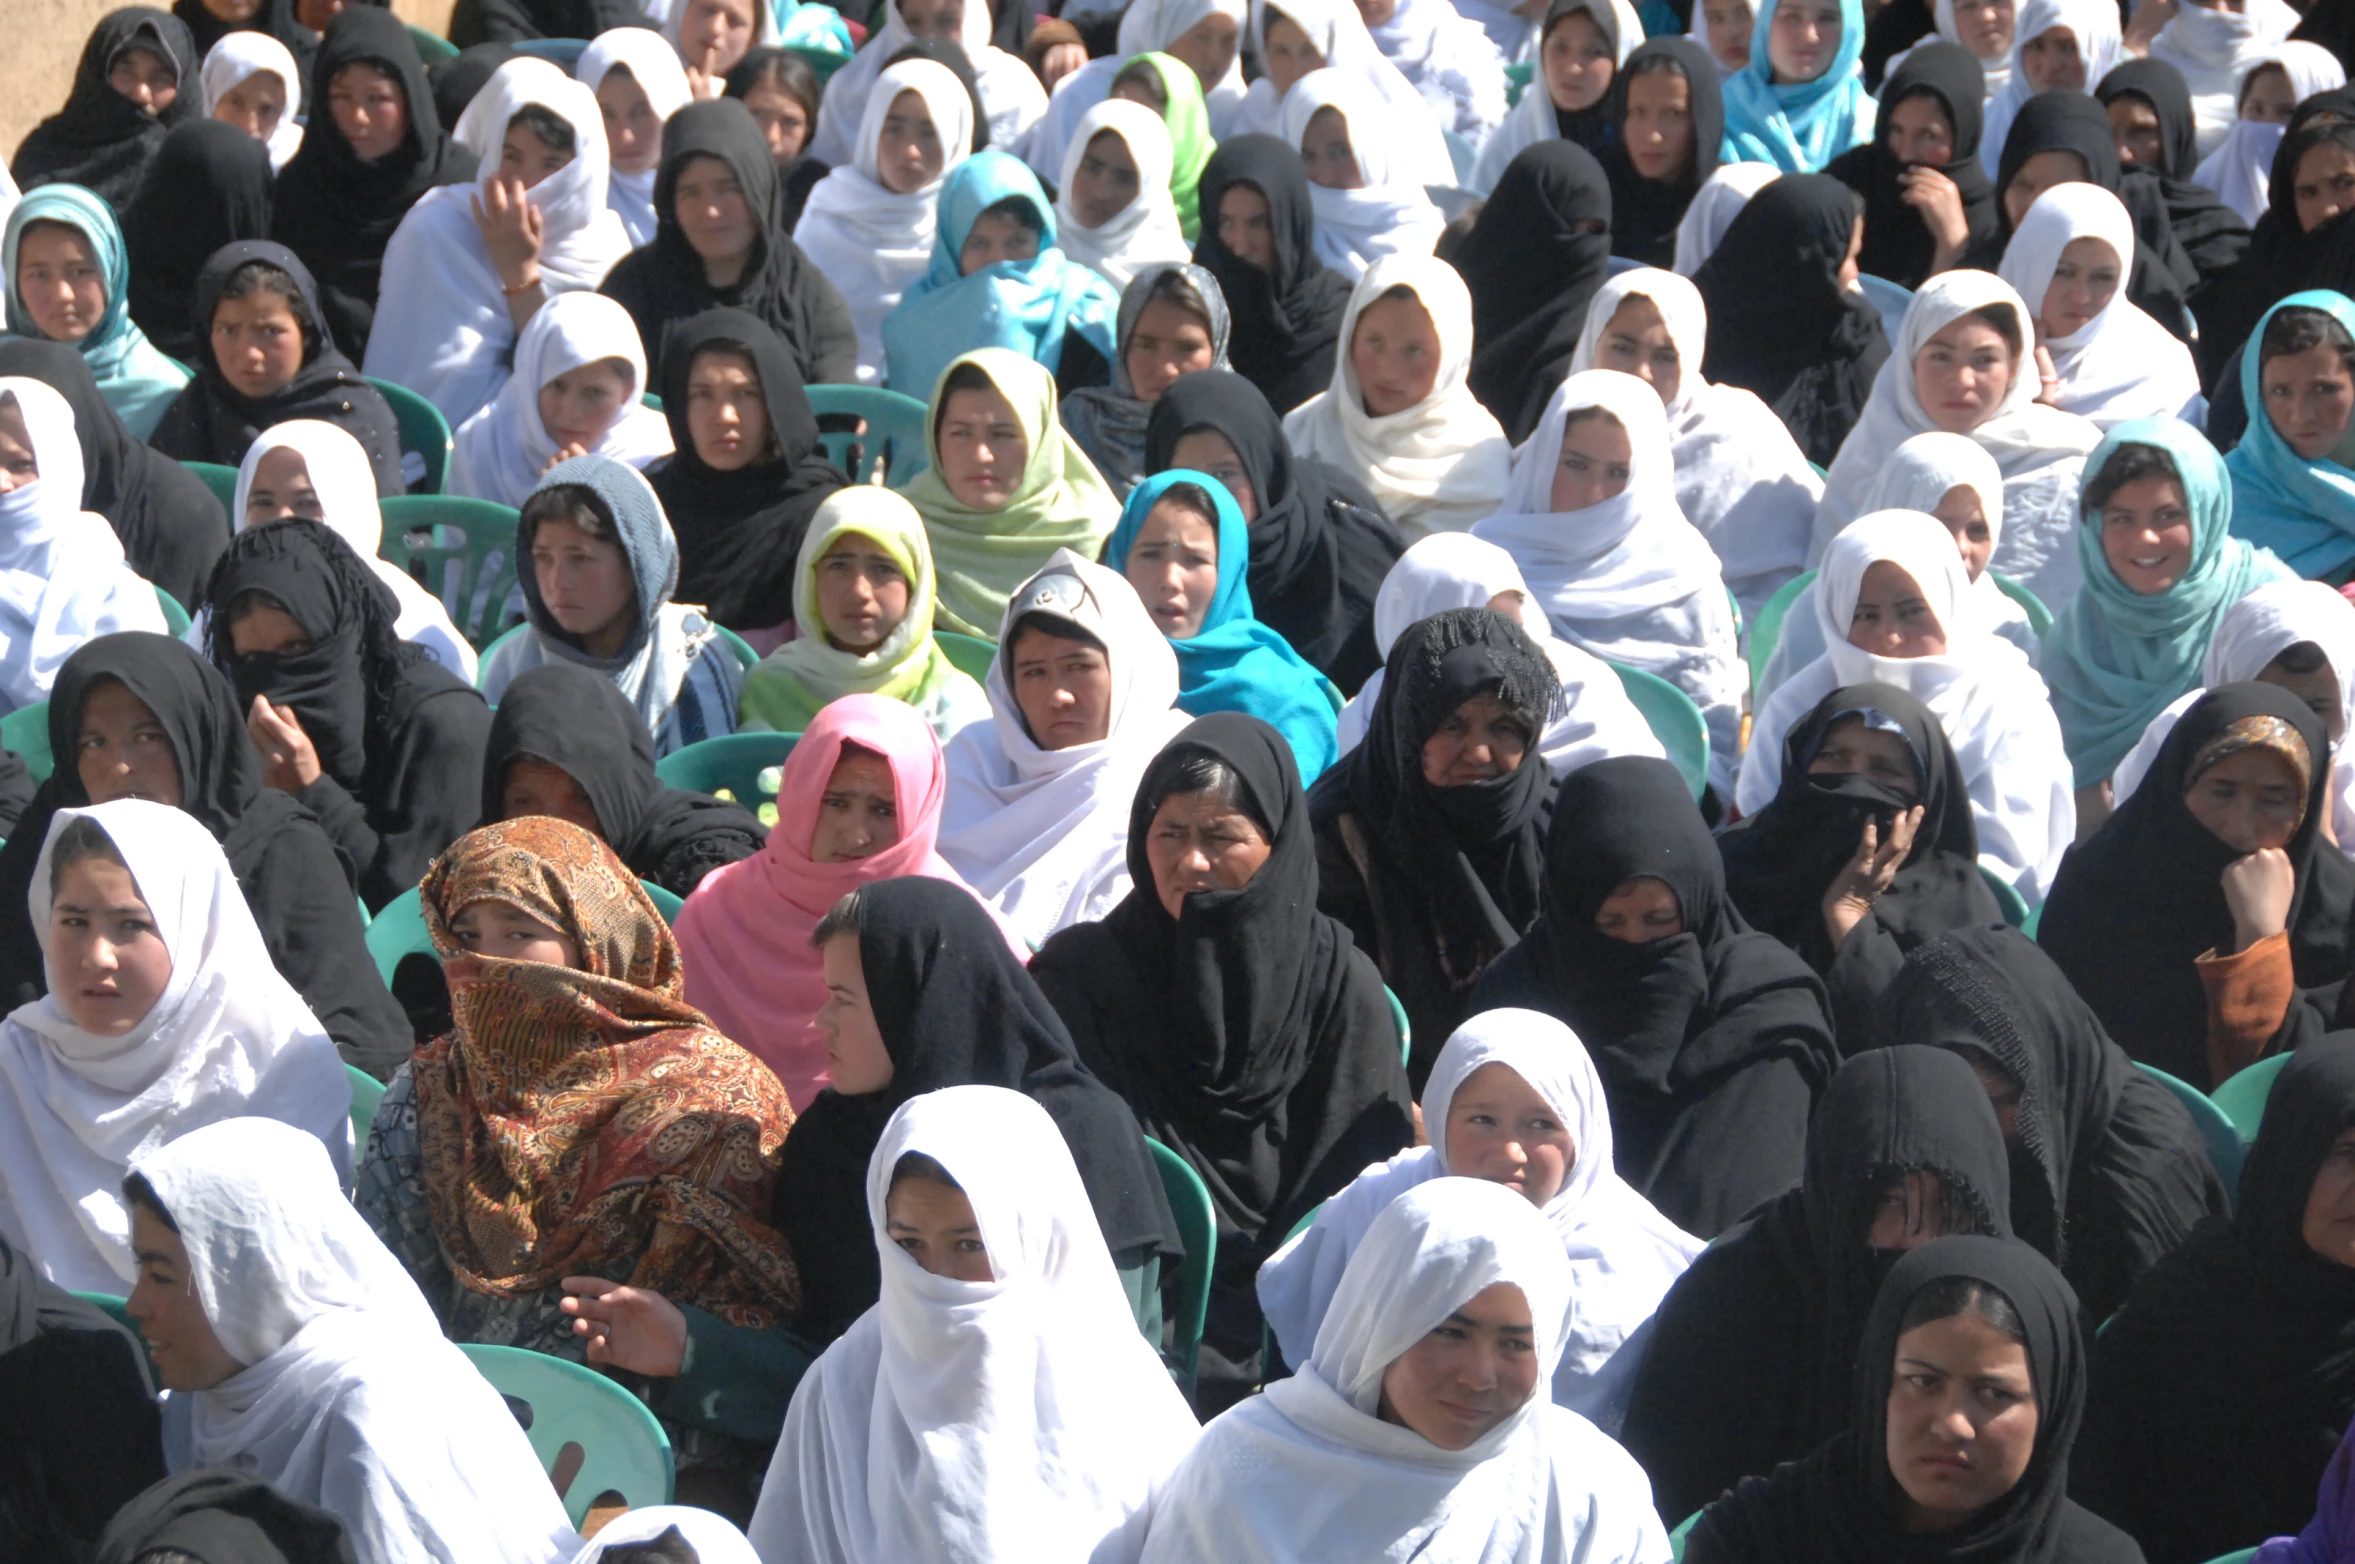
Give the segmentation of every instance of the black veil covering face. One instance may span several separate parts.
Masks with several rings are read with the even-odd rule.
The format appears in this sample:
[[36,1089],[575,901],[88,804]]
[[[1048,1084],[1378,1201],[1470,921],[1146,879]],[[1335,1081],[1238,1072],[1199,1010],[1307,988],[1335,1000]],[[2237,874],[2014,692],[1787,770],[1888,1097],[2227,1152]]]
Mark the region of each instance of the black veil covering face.
[[[1235,370],[1257,387],[1280,416],[1331,387],[1340,327],[1352,291],[1349,281],[1322,263],[1313,247],[1314,217],[1305,169],[1298,151],[1278,136],[1253,134],[1222,142],[1205,166],[1198,186],[1202,224],[1193,259],[1215,277],[1232,315],[1229,360]],[[1218,214],[1225,193],[1236,184],[1250,187],[1266,200],[1275,268],[1266,273],[1241,258],[1218,237]]]
[[[1703,46],[1687,36],[1667,36],[1643,42],[1614,76],[1608,101],[1615,135],[1599,156],[1611,188],[1611,254],[1652,266],[1667,268],[1673,259],[1678,225],[1697,190],[1717,169],[1724,124],[1722,91],[1714,61]],[[1687,83],[1692,146],[1686,167],[1668,181],[1653,180],[1639,173],[1625,149],[1623,133],[1631,84],[1642,77],[1673,75]],[[1654,62],[1669,61],[1670,71],[1659,70]]]
[[1609,273],[1613,211],[1612,184],[1595,157],[1574,142],[1552,139],[1526,147],[1511,160],[1453,260],[1472,298],[1475,342],[1467,385],[1515,442],[1527,439],[1565,375],[1584,326],[1588,304]]
[[[81,54],[65,106],[35,127],[17,149],[10,167],[15,182],[24,191],[47,183],[73,183],[95,192],[119,213],[136,193],[150,158],[171,128],[200,115],[203,95],[198,73],[201,60],[181,19],[151,7],[134,5],[107,12],[94,27]],[[126,50],[141,49],[171,64],[177,76],[177,91],[170,105],[152,116],[109,84],[111,68]]]
[[1954,183],[1962,203],[1970,244],[1993,232],[1997,219],[1994,188],[1980,160],[1984,85],[1983,65],[1961,46],[1936,39],[1911,50],[1881,88],[1873,141],[1836,156],[1825,170],[1864,197],[1866,238],[1859,259],[1860,270],[1914,290],[1930,276],[1937,244],[1917,209],[1904,202],[1901,176],[1915,166],[1899,158],[1887,145],[1891,119],[1898,105],[1910,99],[1927,97],[1943,111],[1953,132],[1953,156],[1937,170]]

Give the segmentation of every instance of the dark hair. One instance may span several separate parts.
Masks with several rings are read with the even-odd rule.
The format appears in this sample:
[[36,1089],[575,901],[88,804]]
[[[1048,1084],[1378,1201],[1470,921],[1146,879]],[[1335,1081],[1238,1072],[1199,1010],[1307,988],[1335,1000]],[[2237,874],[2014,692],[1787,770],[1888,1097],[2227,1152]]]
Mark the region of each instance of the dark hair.
[[818,922],[810,937],[811,948],[820,949],[833,938],[844,935],[856,937],[862,932],[864,886],[853,889],[838,900]]
[[[194,1555],[178,1549],[166,1547],[147,1550],[136,1555],[133,1564],[206,1564]],[[608,1549],[605,1556],[610,1557],[618,1550]]]
[[1596,419],[1602,419],[1624,429],[1622,422],[1610,408],[1598,404],[1571,410],[1564,419],[1564,437],[1581,422]]
[[959,392],[983,390],[1003,393],[986,369],[971,361],[959,361],[948,371],[937,392],[937,399],[932,410],[932,439],[937,442],[950,400]]
[[128,1206],[145,1210],[171,1232],[177,1235],[180,1231],[176,1221],[161,1200],[151,1183],[144,1174],[134,1171],[126,1175],[122,1185],[125,1201]]
[[[320,347],[319,327],[300,289],[290,274],[270,262],[256,259],[243,262],[232,271],[216,297],[216,311],[219,302],[249,297],[257,293],[266,293],[282,298],[302,333],[306,363]],[[209,337],[211,322],[202,323]]]
[[2278,666],[2285,672],[2295,675],[2309,675],[2321,671],[2328,663],[2327,653],[2318,643],[2302,640],[2285,647],[2268,662],[2269,667]]
[[1875,1169],[1871,1176],[1871,1198],[1865,1205],[1867,1232],[1858,1235],[1860,1243],[1867,1237],[1874,1214],[1881,1200],[1897,1190],[1906,1178],[1917,1172],[1930,1174],[1938,1180],[1938,1195],[1923,1213],[1924,1219],[1934,1219],[1943,1235],[1992,1235],[1996,1225],[1981,1196],[1967,1182],[1939,1168],[1885,1166]]
[[906,1152],[895,1162],[892,1173],[891,1188],[895,1189],[901,1182],[911,1179],[923,1179],[962,1193],[964,1188],[936,1159],[919,1152]]
[[2281,75],[2286,83],[2288,79],[2286,68],[2279,60],[2266,60],[2247,72],[2242,79],[2236,95],[2236,111],[2246,105],[2250,89],[2258,77],[2267,71],[2272,71]]
[[2103,509],[2122,487],[2153,478],[2164,478],[2182,484],[2181,473],[2170,455],[2161,448],[2129,441],[2116,447],[2097,473],[2084,483],[2080,505],[2081,514],[2092,515]]
[[1900,1317],[1899,1336],[1927,1324],[1965,1314],[1974,1315],[2010,1340],[2025,1345],[2027,1338],[2025,1326],[2014,1303],[1992,1284],[1969,1276],[1947,1276],[1934,1280],[1916,1291]]
[[761,88],[779,90],[796,101],[808,118],[810,136],[816,133],[823,89],[811,64],[799,56],[782,48],[764,47],[749,52],[728,75],[725,95],[742,100]]
[[2018,312],[2002,304],[1991,304],[1970,310],[1964,318],[1981,321],[1997,332],[2015,361],[2021,355],[2024,345]]
[[1248,816],[1267,840],[1273,841],[1275,832],[1238,773],[1217,754],[1199,745],[1178,741],[1162,751],[1148,769],[1140,789],[1149,821],[1172,796],[1199,794]]
[[1015,194],[1003,198],[983,209],[975,218],[976,224],[982,218],[993,216],[1018,222],[1037,237],[1044,237],[1045,219],[1032,197],[1025,194]]
[[[2317,114],[2309,117],[2286,137],[2272,164],[2281,175],[2271,184],[2275,202],[2281,201],[2284,185],[2294,186],[2297,169],[2311,152],[2326,145],[2355,154],[2355,124]],[[2287,215],[2294,216],[2294,188],[2287,206]]]
[[38,231],[49,230],[74,236],[95,253],[97,246],[89,234],[78,225],[60,218],[38,218],[24,224],[19,236],[20,242]]
[[506,130],[525,129],[555,152],[571,158],[578,153],[578,138],[571,124],[551,109],[536,103],[527,103],[510,116]]
[[[1377,303],[1405,301],[1423,304],[1418,293],[1408,284],[1400,283],[1390,287],[1375,299],[1368,302],[1368,307]],[[1428,311],[1429,305],[1423,305]]]
[[2333,315],[2309,306],[2293,305],[2277,309],[2267,322],[2259,342],[2260,366],[2275,357],[2303,353],[2315,347],[2327,345],[2334,349],[2351,372],[2355,372],[2355,338]]
[[1197,317],[1208,332],[1213,329],[1210,307],[1200,292],[1181,270],[1171,267],[1158,274],[1140,305],[1140,315],[1144,306],[1156,302],[1172,303]]
[[1153,65],[1140,59],[1130,62],[1119,71],[1107,89],[1107,97],[1115,95],[1122,86],[1135,85],[1144,87],[1157,112],[1167,113],[1169,98],[1168,85]]
[[538,527],[546,521],[560,521],[597,540],[619,543],[618,525],[602,497],[592,488],[583,484],[565,483],[537,489],[525,500],[520,512],[517,543],[518,555],[529,555]]
[[50,894],[53,898],[58,895],[66,873],[73,865],[93,859],[110,862],[128,871],[128,866],[115,842],[95,819],[83,814],[75,818],[64,827],[50,846]]
[[1042,609],[1021,615],[1010,628],[1002,645],[1001,655],[1009,664],[1024,635],[1033,631],[1058,638],[1082,643],[1109,657],[1109,649],[1099,637],[1081,624]]
[[[1583,16],[1604,38],[1606,43],[1617,44],[1612,37],[1616,25],[1606,26],[1603,16],[1599,14],[1599,7],[1593,4],[1583,4],[1565,8],[1555,12],[1546,19],[1542,26],[1539,42],[1541,48],[1556,29],[1575,17]],[[1615,64],[1614,77],[1618,73]]]
[[1155,508],[1164,503],[1173,503],[1215,529],[1218,525],[1218,512],[1213,497],[1200,485],[1190,482],[1177,482],[1169,485],[1156,502]]

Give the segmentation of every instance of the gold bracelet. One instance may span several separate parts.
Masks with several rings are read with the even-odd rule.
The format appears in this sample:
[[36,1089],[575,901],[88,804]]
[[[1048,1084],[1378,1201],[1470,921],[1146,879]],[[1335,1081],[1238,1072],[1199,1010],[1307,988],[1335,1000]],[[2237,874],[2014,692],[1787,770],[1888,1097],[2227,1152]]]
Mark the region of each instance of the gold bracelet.
[[516,287],[502,287],[501,292],[505,297],[515,297],[542,285],[543,278],[536,276],[529,281]]

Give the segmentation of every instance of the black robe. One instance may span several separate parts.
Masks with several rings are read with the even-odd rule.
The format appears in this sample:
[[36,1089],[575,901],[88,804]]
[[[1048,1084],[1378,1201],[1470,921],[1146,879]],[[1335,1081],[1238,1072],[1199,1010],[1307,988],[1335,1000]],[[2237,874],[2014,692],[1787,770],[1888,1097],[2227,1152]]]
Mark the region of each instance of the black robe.
[[[1216,278],[1232,316],[1228,359],[1234,370],[1255,385],[1280,416],[1332,387],[1340,327],[1352,291],[1349,281],[1323,263],[1313,247],[1314,217],[1305,169],[1297,150],[1278,136],[1236,136],[1220,144],[1203,169],[1198,188],[1202,221],[1193,259]],[[1224,193],[1235,184],[1249,186],[1267,201],[1275,266],[1270,274],[1243,260],[1218,237],[1218,213]]]
[[136,1564],[151,1554],[184,1555],[202,1564],[352,1564],[356,1557],[347,1527],[335,1513],[291,1499],[248,1473],[225,1469],[193,1470],[157,1483],[120,1510],[100,1541],[93,1564]]
[[1584,327],[1588,304],[1608,275],[1613,211],[1611,183],[1594,156],[1570,140],[1533,143],[1513,157],[1452,261],[1471,295],[1475,331],[1468,387],[1516,443],[1529,437],[1563,378]]
[[456,0],[447,31],[448,39],[461,49],[483,43],[508,43],[544,38],[592,40],[607,30],[627,26],[648,27],[645,13],[631,0]]
[[[79,58],[65,106],[39,124],[19,144],[10,166],[15,183],[25,192],[48,183],[72,183],[93,191],[119,212],[137,191],[147,164],[170,129],[201,114],[200,56],[193,46],[187,26],[176,17],[149,6],[133,5],[109,11],[95,25]],[[162,113],[152,115],[113,89],[108,78],[117,55],[135,44],[174,62],[178,92]]]
[[2134,195],[2128,205],[2139,215],[2151,205],[2143,186],[2156,191],[2176,242],[2191,261],[2196,277],[2189,299],[2196,315],[2200,311],[2202,289],[2236,262],[2249,244],[2251,230],[2239,214],[2192,180],[2200,160],[2196,145],[2196,121],[2188,89],[2179,70],[2165,60],[2141,59],[2119,63],[2099,84],[2095,95],[2105,108],[2121,97],[2133,97],[2150,106],[2160,122],[2161,155],[2158,164],[2129,163],[2122,167],[2122,188]]
[[232,242],[267,238],[271,224],[274,177],[266,144],[221,121],[207,118],[184,124],[165,137],[136,196],[121,216],[130,273],[126,304],[133,321],[159,350],[189,365],[210,358],[209,331],[197,332],[192,314],[198,276],[207,259]]
[[2298,106],[2272,163],[2268,210],[2256,222],[2245,252],[2201,294],[2198,316],[2201,332],[2197,352],[2201,373],[2214,401],[2229,397],[2236,409],[2232,428],[2244,427],[2247,411],[2240,406],[2236,355],[2272,305],[2293,292],[2318,287],[2344,288],[2355,284],[2355,212],[2342,213],[2307,232],[2301,225],[2295,209],[2294,178],[2299,161],[2319,144],[2330,143],[2354,151],[2355,88],[2318,93]]
[[1887,146],[1890,120],[1898,104],[1915,97],[1930,97],[1944,112],[1953,131],[1953,156],[1937,170],[1957,185],[1968,231],[1965,250],[1991,233],[1997,222],[1995,191],[1979,159],[1983,121],[1984,67],[1966,49],[1941,39],[1925,43],[1908,53],[1881,90],[1873,141],[1837,155],[1824,170],[1853,189],[1865,202],[1865,240],[1859,259],[1860,271],[1917,290],[1930,275],[1937,244],[1917,208],[1905,203],[1899,177],[1916,165],[1900,160]]

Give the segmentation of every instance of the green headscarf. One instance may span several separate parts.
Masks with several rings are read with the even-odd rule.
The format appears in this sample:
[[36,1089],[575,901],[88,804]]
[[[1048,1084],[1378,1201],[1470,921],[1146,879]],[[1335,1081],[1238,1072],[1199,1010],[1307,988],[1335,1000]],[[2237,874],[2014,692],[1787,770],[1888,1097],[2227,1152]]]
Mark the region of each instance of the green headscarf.
[[1123,67],[1140,62],[1150,65],[1160,78],[1167,104],[1161,113],[1172,143],[1173,161],[1170,186],[1184,238],[1192,244],[1200,231],[1199,184],[1204,169],[1217,146],[1210,127],[1205,97],[1199,80],[1192,68],[1167,53],[1149,52],[1132,57]]

